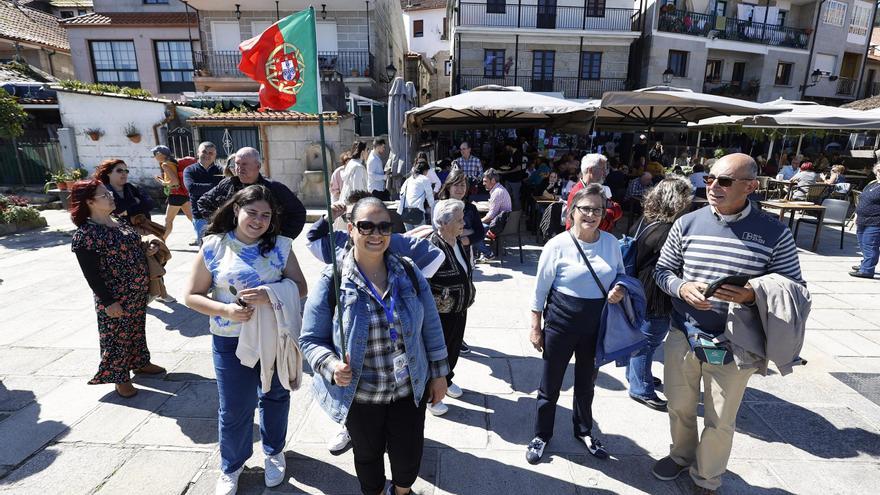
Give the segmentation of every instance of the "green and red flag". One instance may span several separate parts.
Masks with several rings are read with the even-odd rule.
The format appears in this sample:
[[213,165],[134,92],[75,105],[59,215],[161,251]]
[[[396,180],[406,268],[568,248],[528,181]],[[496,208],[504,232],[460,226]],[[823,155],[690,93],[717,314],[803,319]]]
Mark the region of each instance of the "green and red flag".
[[243,42],[238,46],[242,56],[239,66],[241,72],[261,84],[259,95],[261,109],[286,110],[317,114],[321,112],[320,82],[318,74],[318,65],[315,16],[314,7],[309,8],[281,19],[257,36]]

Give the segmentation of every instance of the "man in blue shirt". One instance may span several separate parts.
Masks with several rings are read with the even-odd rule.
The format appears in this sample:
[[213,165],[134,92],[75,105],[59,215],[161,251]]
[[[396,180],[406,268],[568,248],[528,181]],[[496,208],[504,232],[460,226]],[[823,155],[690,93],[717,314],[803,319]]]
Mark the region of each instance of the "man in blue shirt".
[[212,142],[206,141],[199,144],[197,151],[198,162],[184,169],[183,180],[191,201],[193,216],[193,221],[197,236],[197,242],[201,243],[201,238],[207,226],[209,214],[201,210],[198,205],[199,198],[205,193],[216,186],[223,177],[223,173],[215,163],[217,155],[216,147]]

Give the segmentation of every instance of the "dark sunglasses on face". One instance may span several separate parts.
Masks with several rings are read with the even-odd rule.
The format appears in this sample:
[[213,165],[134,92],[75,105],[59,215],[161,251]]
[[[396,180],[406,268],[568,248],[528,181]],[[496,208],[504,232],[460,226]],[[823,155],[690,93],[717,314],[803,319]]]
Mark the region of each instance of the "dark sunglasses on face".
[[749,178],[744,179],[738,178],[734,178],[726,176],[721,176],[707,175],[703,177],[703,180],[706,185],[710,185],[717,180],[718,184],[722,187],[730,187],[736,181],[751,181],[755,179]]
[[388,236],[392,233],[393,223],[384,221],[377,223],[369,221],[363,220],[355,223],[355,226],[361,235],[371,235],[378,230],[378,233],[383,236]]
[[128,174],[130,171],[128,169],[124,169],[120,168],[119,169],[115,169],[115,172],[119,173],[123,173]]

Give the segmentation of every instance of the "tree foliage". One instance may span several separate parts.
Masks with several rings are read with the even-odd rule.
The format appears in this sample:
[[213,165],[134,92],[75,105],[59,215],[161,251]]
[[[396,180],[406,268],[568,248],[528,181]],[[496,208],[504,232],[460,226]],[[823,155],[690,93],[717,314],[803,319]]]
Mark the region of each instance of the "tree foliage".
[[24,131],[23,127],[28,119],[28,115],[22,106],[18,103],[16,99],[2,88],[0,88],[0,138],[14,138],[22,135]]

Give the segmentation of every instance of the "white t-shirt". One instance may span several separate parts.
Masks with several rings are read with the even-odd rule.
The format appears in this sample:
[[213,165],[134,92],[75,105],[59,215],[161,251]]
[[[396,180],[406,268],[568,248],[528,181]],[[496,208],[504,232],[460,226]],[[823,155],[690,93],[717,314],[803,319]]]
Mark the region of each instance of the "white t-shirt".
[[417,208],[426,211],[424,205],[425,200],[427,200],[429,209],[433,207],[434,203],[434,195],[431,183],[427,176],[420,174],[416,174],[407,179],[402,186],[400,194],[401,198],[398,207],[398,213],[402,215],[404,208]]

